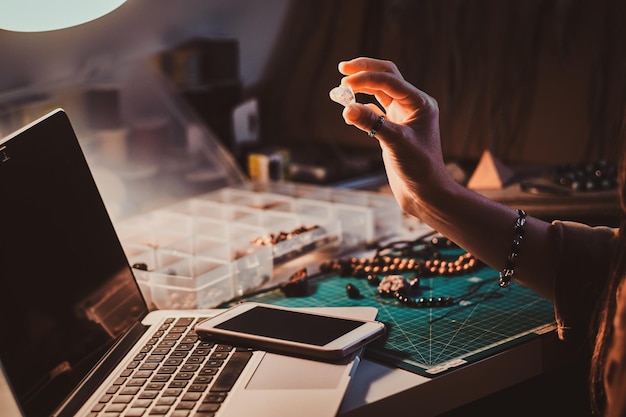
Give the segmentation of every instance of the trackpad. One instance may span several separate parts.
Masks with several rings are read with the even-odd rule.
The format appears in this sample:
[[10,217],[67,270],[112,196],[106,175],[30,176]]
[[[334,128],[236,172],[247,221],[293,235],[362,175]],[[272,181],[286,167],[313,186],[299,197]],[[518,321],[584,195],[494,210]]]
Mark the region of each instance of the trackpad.
[[274,354],[270,353],[266,353],[251,379],[247,384],[246,389],[333,389],[337,387],[342,378],[346,373],[346,367],[352,367],[353,363],[345,364],[335,364]]

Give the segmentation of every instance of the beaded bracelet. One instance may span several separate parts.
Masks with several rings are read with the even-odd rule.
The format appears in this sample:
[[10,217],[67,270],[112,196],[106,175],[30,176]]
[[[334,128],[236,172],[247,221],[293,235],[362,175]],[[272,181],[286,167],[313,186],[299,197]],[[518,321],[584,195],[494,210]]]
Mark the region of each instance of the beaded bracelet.
[[511,248],[511,252],[507,258],[507,261],[505,266],[499,274],[499,286],[504,288],[508,286],[510,283],[515,271],[515,263],[519,254],[519,250],[522,242],[525,231],[526,219],[526,211],[519,209],[517,210],[518,216],[515,223],[515,236]]

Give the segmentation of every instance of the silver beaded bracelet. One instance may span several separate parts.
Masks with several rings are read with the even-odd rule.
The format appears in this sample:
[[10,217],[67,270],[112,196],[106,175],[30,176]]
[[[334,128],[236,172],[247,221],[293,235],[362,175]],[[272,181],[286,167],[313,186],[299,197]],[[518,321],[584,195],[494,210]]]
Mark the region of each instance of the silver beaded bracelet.
[[525,232],[526,218],[526,211],[519,209],[517,210],[518,216],[515,223],[515,237],[512,244],[510,253],[505,266],[499,274],[499,286],[503,288],[509,286],[515,272],[515,265],[523,238]]

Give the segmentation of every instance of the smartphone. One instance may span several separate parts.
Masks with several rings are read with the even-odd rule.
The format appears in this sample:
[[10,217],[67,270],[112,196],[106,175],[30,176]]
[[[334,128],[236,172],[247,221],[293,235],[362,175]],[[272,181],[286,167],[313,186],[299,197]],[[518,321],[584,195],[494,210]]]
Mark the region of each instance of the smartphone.
[[196,333],[202,338],[208,338],[225,343],[322,360],[340,360],[355,352],[385,333],[385,325],[381,322],[356,319],[254,302],[245,302],[229,308],[223,312],[196,325]]

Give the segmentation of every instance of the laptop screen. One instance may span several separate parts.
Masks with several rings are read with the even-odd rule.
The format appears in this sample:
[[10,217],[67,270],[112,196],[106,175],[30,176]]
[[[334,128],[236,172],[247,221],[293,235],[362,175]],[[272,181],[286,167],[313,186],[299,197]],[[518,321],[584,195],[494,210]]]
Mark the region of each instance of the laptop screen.
[[58,110],[31,126],[0,142],[0,284],[2,299],[0,303],[0,359],[9,381],[26,415],[47,415],[55,409],[116,341],[139,319],[147,313],[146,305],[136,284],[124,253],[66,114]]

